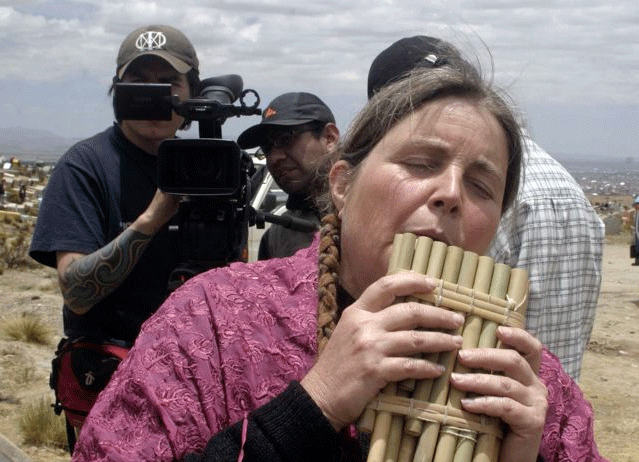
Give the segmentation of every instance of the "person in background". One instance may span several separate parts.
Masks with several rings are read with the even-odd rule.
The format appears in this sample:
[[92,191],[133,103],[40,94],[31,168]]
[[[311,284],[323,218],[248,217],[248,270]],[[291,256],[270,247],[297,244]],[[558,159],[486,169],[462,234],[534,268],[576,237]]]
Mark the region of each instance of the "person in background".
[[[267,168],[280,188],[288,195],[285,216],[290,216],[316,224],[319,228],[319,212],[314,201],[317,178],[328,161],[339,140],[339,133],[333,114],[326,104],[314,94],[303,92],[292,92],[281,95],[272,100],[262,114],[262,122],[244,131],[238,138],[239,147],[246,149],[259,146],[266,157]],[[315,231],[302,231],[273,223],[261,238],[258,253],[259,260],[289,256],[311,244]]]
[[[578,184],[564,168],[524,133],[522,140],[525,154],[522,169],[522,183],[515,203],[503,216],[499,228],[487,255],[512,267],[526,268],[529,274],[530,286],[526,326],[548,349],[558,356],[569,375],[578,381],[584,356],[593,326],[602,275],[602,257],[605,231],[603,223]],[[398,79],[415,67],[434,68],[444,65],[458,66],[465,60],[459,51],[451,44],[437,38],[426,36],[414,36],[400,39],[381,52],[371,64],[368,77],[368,94],[369,98],[387,83]]]
[[22,183],[19,188],[19,200],[21,204],[25,202],[26,198],[26,185],[23,183]]
[[634,258],[634,264],[635,266],[639,265],[639,195],[637,195],[633,198],[634,216],[634,226],[633,241],[631,245],[631,258]]
[[[118,120],[108,129],[74,145],[59,159],[44,193],[30,249],[30,256],[40,263],[57,269],[64,304],[63,313],[64,332],[69,341],[83,337],[130,347],[137,336],[141,325],[165,300],[170,273],[178,266],[177,233],[170,231],[168,224],[179,208],[178,200],[160,191],[157,186],[157,155],[159,144],[189,124],[174,111],[171,120]],[[132,31],[121,44],[117,58],[113,83],[156,83],[171,84],[171,93],[183,101],[199,91],[199,62],[194,47],[182,32],[168,25],[150,25]]]
[[[521,137],[516,117],[503,98],[474,72],[444,66],[428,72],[417,69],[410,77],[387,86],[368,102],[352,126],[327,177],[321,229],[310,246],[290,257],[230,265],[195,276],[170,295],[161,308],[145,323],[136,343],[91,411],[81,434],[72,462],[103,461],[330,461],[361,461],[368,448],[359,442],[353,425],[371,400],[390,382],[438,377],[443,370],[421,354],[458,350],[463,338],[451,332],[463,325],[465,316],[427,303],[404,301],[406,295],[435,291],[438,281],[411,271],[386,275],[395,234],[412,232],[481,254],[488,249],[502,214],[511,204],[517,192],[521,158]],[[464,410],[500,418],[505,424],[499,462],[532,462],[541,460],[602,461],[594,442],[592,410],[575,383],[564,373],[558,360],[524,329],[499,326],[497,337],[507,348],[460,349],[457,359],[472,372],[451,375],[451,385],[475,397],[463,400]]]

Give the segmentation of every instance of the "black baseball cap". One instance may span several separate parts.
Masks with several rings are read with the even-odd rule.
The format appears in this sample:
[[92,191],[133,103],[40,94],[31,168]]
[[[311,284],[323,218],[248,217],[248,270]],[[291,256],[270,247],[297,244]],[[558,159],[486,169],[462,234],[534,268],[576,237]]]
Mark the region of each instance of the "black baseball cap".
[[300,92],[293,92],[283,94],[273,99],[262,113],[262,122],[247,129],[238,137],[237,144],[244,149],[260,146],[264,144],[264,137],[270,127],[287,127],[300,125],[315,121],[327,123],[335,123],[335,119],[330,109],[320,98],[310,93]]
[[370,67],[368,77],[368,98],[370,98],[384,86],[401,78],[414,69],[420,67],[434,68],[446,64],[451,53],[458,54],[453,46],[442,40],[428,36],[419,35],[400,39],[381,52],[373,61]]
[[166,25],[149,25],[135,30],[126,37],[120,47],[116,63],[116,75],[121,79],[131,63],[141,56],[150,55],[158,56],[166,61],[181,74],[185,74],[193,68],[198,70],[199,62],[193,45],[183,33],[174,27]]

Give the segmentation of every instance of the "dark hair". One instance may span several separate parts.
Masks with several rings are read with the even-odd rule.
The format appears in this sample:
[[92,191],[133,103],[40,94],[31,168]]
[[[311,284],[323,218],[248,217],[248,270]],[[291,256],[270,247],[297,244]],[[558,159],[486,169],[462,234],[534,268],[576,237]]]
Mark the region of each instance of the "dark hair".
[[329,122],[319,121],[312,121],[307,124],[309,130],[314,137],[316,139],[320,139],[324,131],[324,129]]
[[[200,86],[201,86],[198,69],[192,68],[187,72],[186,77],[189,86],[190,98],[198,95],[200,91]],[[112,97],[112,105],[115,115],[115,105],[114,94],[115,84],[119,83],[123,80],[120,80],[116,74],[112,79],[112,83],[108,91],[108,95]],[[191,121],[185,119],[183,123],[178,129],[183,130],[190,128]],[[122,120],[117,120],[117,116],[116,120],[119,124]]]

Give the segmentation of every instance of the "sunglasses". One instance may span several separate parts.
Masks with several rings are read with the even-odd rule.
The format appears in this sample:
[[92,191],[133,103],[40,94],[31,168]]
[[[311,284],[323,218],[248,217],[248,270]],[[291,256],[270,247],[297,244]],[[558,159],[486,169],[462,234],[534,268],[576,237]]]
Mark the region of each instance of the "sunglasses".
[[298,137],[304,133],[312,130],[312,127],[308,125],[299,126],[283,129],[275,129],[270,131],[265,134],[263,143],[260,147],[262,152],[267,155],[275,148],[285,148],[291,145]]

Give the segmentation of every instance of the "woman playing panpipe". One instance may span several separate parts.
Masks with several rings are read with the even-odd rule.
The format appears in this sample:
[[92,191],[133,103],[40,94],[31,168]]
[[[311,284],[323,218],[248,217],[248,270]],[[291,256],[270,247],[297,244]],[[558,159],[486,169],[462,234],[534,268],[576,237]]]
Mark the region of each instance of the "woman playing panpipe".
[[405,80],[388,86],[367,104],[353,124],[327,179],[326,211],[322,229],[311,246],[286,259],[234,264],[194,277],[173,294],[143,327],[140,337],[87,418],[72,460],[172,461],[299,461],[366,460],[367,446],[354,427],[367,406],[389,385],[440,377],[444,369],[426,356],[453,354],[469,372],[450,375],[450,387],[464,392],[463,412],[500,419],[504,424],[499,456],[501,462],[548,460],[602,460],[592,439],[592,411],[577,388],[535,338],[519,327],[498,326],[495,337],[505,348],[462,348],[465,315],[419,298],[439,290],[439,279],[412,271],[387,272],[395,235],[408,232],[482,255],[489,244],[504,209],[510,204],[517,188],[520,157],[519,130],[511,109],[476,72],[460,72],[445,67],[424,73],[418,71]]

